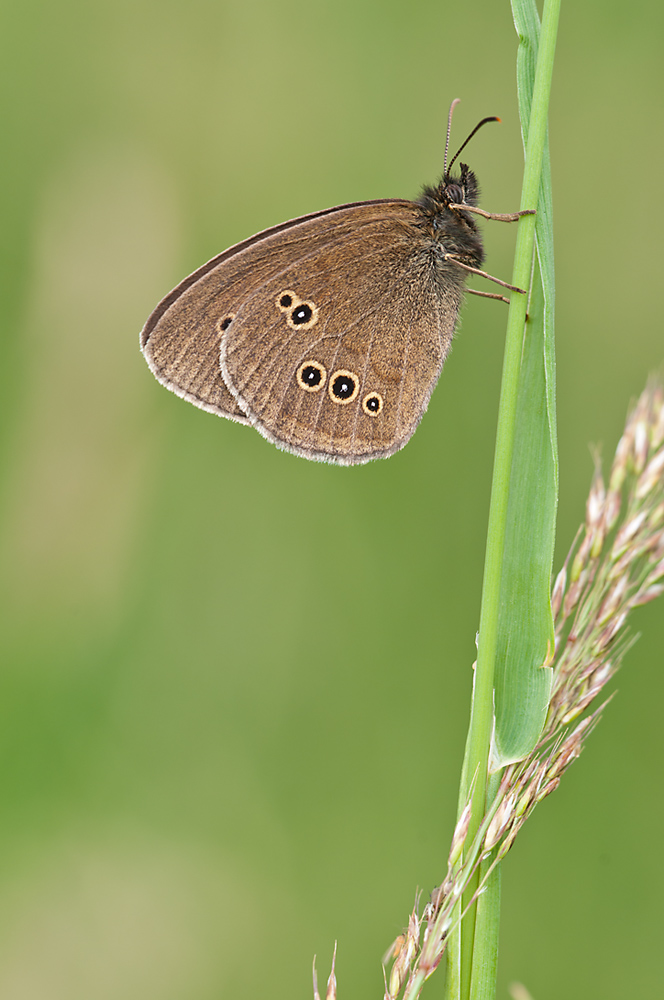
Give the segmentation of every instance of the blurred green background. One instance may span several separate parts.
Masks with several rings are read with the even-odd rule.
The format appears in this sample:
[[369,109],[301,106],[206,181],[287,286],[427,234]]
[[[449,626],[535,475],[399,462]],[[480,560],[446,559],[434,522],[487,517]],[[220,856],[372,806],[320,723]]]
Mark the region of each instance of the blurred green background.
[[[197,410],[156,384],[138,350],[138,332],[157,301],[186,274],[230,244],[282,220],[346,201],[411,196],[441,173],[447,105],[459,96],[453,145],[485,114],[504,118],[475,138],[467,157],[481,179],[484,208],[505,212],[518,207],[522,161],[515,93],[515,39],[507,0],[453,3],[297,0],[28,1],[4,6],[2,38],[2,463],[2,670],[0,674],[0,996],[9,1000],[193,1000],[309,997],[312,953],[324,979],[338,938],[339,1000],[382,997],[381,954],[405,923],[418,886],[428,892],[443,876],[466,730],[506,311],[495,303],[470,298],[453,352],[423,423],[409,446],[390,460],[350,469],[317,465],[279,452],[251,430]],[[661,320],[662,6],[654,0],[563,5],[551,118],[558,279],[557,314],[561,489],[557,566],[581,520],[591,472],[590,441],[613,451],[629,402],[664,356]],[[661,992],[662,863],[661,722],[664,616],[661,602],[641,610],[633,624],[644,633],[618,678],[619,693],[581,760],[523,831],[505,866],[499,996],[518,977],[538,1000],[656,996]],[[509,278],[515,229],[485,226],[489,271]]]

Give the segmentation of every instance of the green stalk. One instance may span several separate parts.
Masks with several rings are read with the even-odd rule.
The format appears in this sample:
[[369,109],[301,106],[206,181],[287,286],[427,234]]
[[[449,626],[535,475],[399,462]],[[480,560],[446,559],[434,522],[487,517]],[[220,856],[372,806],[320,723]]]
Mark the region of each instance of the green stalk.
[[[490,749],[494,720],[494,675],[500,627],[501,594],[511,486],[515,445],[516,421],[528,296],[511,293],[499,409],[480,619],[478,653],[470,723],[460,793],[461,804],[467,802],[474,777],[471,819],[467,842],[471,842],[485,812]],[[560,0],[545,0],[544,5],[527,140],[521,203],[521,210],[537,207],[547,133],[547,119]],[[484,952],[497,949],[498,913],[494,905],[495,915],[483,913],[481,940],[475,941],[476,907],[472,907],[461,925],[461,950],[451,948],[448,972],[448,998],[456,1000],[474,1000],[495,995],[495,960]],[[529,288],[533,266],[536,218],[530,214],[519,219],[512,284],[522,288]],[[494,979],[493,988],[482,973],[473,977],[473,969],[489,969]],[[476,888],[478,875],[464,897],[467,902]],[[498,892],[487,895],[498,901]]]

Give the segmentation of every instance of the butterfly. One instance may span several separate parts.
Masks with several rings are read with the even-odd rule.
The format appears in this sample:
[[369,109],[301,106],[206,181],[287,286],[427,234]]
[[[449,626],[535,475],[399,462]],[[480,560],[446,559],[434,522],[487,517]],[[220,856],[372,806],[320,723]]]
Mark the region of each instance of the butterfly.
[[[141,347],[152,372],[163,385],[200,408],[243,424],[251,424],[274,445],[308,459],[350,465],[390,456],[408,442],[425,411],[451,345],[468,274],[480,275],[516,292],[525,292],[482,271],[483,243],[474,218],[514,221],[531,211],[501,214],[480,210],[478,180],[465,162],[451,171],[460,154],[477,130],[495,117],[482,119],[447,165],[452,114],[457,101],[450,106],[442,180],[434,187],[425,187],[418,200],[382,199],[346,204],[293,219],[259,233],[227,249],[187,277],[157,305],[141,333]],[[503,299],[502,295],[468,289],[474,294]]]

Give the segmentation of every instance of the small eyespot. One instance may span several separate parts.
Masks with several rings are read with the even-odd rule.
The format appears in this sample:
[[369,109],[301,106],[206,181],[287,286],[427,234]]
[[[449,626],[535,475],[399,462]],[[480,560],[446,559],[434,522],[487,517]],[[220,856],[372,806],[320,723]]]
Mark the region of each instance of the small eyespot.
[[216,328],[218,333],[222,333],[226,331],[235,317],[235,314],[231,313],[232,314],[228,314],[217,321]]
[[327,373],[323,365],[314,360],[308,360],[301,364],[296,373],[296,378],[299,386],[309,392],[316,392],[320,390],[325,383]]
[[362,410],[368,415],[374,417],[379,415],[383,407],[383,398],[378,392],[369,392],[364,398],[362,402]]
[[333,402],[341,404],[347,404],[352,402],[356,397],[359,391],[359,378],[353,373],[346,370],[338,370],[330,377],[329,388],[329,395]]
[[281,293],[277,300],[277,305],[281,310],[288,309],[293,303],[293,293],[286,291]]
[[314,326],[318,320],[318,310],[314,302],[310,301],[304,301],[297,299],[294,306],[286,316],[288,324],[292,329],[301,330],[307,330]]
[[304,302],[297,306],[292,310],[291,317],[293,323],[297,325],[307,324],[311,319],[313,312],[308,303]]

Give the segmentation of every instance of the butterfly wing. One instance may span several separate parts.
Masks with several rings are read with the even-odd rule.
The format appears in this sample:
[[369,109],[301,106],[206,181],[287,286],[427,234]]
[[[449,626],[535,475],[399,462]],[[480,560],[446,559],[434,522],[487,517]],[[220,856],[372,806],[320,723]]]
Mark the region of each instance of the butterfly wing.
[[144,330],[144,351],[159,380],[201,407],[251,424],[276,445],[308,458],[352,465],[392,454],[408,441],[425,410],[451,342],[463,285],[458,270],[442,264],[439,250],[416,204],[404,201],[379,201],[345,206],[288,223],[257,235],[214,259],[181,284],[155,311]]

